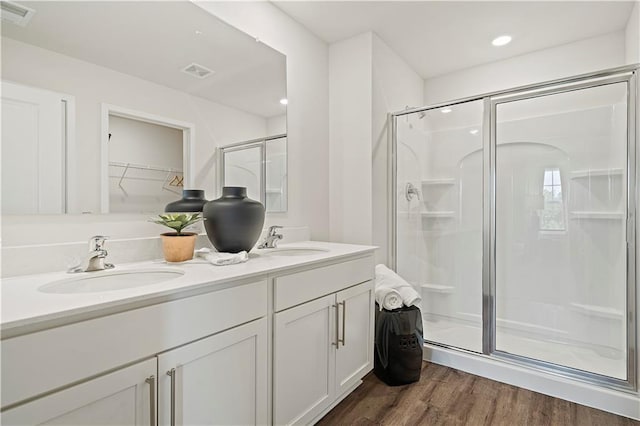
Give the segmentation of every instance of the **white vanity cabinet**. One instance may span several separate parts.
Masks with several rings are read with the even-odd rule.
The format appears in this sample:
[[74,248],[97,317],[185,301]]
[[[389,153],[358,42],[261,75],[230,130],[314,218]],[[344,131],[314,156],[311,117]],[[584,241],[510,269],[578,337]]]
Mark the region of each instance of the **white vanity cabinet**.
[[[0,373],[0,420],[3,425],[116,425],[120,426],[159,425],[274,425],[314,423],[356,387],[373,366],[374,304],[373,290],[374,262],[372,247],[319,243],[327,249],[293,257],[261,253],[246,264],[217,269],[204,264],[185,265],[185,281],[169,291],[157,291],[127,299],[109,300],[110,294],[82,295],[38,295],[35,301],[58,303],[75,298],[92,302],[81,306],[69,303],[69,308],[49,317],[32,317],[17,325],[3,318]],[[2,288],[13,292],[12,303],[20,303],[18,288]],[[16,284],[40,286],[30,277]]]
[[327,408],[335,397],[335,345],[335,299],[335,295],[330,295],[275,314],[274,319],[274,365],[273,376],[274,424],[281,425],[296,423],[304,424]]
[[0,422],[4,425],[82,425],[86,426],[98,425],[146,426],[153,425],[155,421],[156,381],[157,361],[153,358],[97,378],[35,400],[0,413]]
[[373,368],[374,303],[372,278],[373,272],[373,257],[367,257],[281,277],[275,279],[275,307],[282,310],[274,314],[273,424],[311,424],[341,400],[359,384],[363,376]]
[[[54,424],[149,425],[170,425],[173,413],[176,424],[267,424],[268,393],[267,388],[267,278],[260,281],[232,283],[226,288],[19,336],[2,340],[2,425]],[[173,402],[171,396],[171,379],[165,373],[175,368]],[[158,388],[158,398],[150,399],[151,386]],[[151,416],[152,404],[159,417]],[[156,381],[146,383],[152,375]],[[138,364],[139,359],[149,359]]]
[[232,424],[253,425],[262,425],[268,423],[267,414],[267,320],[263,318],[230,330],[167,352],[158,356],[159,386],[159,425],[228,425]]

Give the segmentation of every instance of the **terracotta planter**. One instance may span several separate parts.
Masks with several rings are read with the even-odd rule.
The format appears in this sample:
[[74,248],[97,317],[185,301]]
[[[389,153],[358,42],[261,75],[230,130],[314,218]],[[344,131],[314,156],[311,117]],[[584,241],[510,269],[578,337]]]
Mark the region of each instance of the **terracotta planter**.
[[181,262],[189,260],[193,258],[197,234],[195,233],[184,232],[179,235],[175,232],[161,233],[164,257],[167,262]]

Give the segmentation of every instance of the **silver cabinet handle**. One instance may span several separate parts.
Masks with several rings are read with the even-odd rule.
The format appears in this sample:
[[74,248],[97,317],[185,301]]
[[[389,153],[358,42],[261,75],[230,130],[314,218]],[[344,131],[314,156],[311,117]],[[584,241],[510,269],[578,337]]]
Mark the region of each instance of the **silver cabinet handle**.
[[346,301],[341,301],[343,302],[338,302],[337,307],[337,313],[339,310],[339,306],[341,305],[343,306],[342,331],[342,339],[338,338],[337,342],[342,344],[344,347],[345,343],[345,333],[346,327],[345,329],[346,311]]
[[149,384],[150,394],[150,426],[156,426],[156,419],[155,394],[156,392],[155,387],[156,380],[154,374],[149,377],[144,381]]
[[337,305],[331,305],[333,309],[334,307],[335,309],[335,338],[335,342],[331,342],[333,346],[336,346],[336,349],[339,349],[339,341],[340,343],[339,336],[339,304]]
[[170,390],[170,395],[171,393],[170,400],[170,425],[175,426],[176,424],[175,417],[176,419],[176,405],[175,380],[176,369],[172,368],[171,370],[167,371],[167,375],[171,377]]
[[341,341],[343,346],[345,346],[346,338],[346,300],[343,300],[342,304],[343,306],[343,313],[342,332],[342,339]]

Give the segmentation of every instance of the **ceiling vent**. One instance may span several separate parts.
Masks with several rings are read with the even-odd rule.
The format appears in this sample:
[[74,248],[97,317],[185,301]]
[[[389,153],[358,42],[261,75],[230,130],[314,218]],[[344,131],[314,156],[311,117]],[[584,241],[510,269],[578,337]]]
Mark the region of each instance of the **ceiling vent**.
[[181,70],[184,72],[197,78],[202,79],[206,78],[215,72],[201,65],[193,63]]
[[10,22],[25,28],[35,13],[35,10],[11,1],[6,1],[2,0],[4,1],[0,1],[0,15],[3,21]]

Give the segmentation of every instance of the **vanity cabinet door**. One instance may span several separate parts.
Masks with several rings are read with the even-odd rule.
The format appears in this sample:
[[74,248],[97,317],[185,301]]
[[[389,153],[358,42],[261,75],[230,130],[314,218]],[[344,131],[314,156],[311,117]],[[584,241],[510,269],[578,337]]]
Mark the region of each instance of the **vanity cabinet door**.
[[373,368],[374,318],[374,297],[372,280],[336,293],[336,297],[339,313],[338,317],[339,321],[339,345],[336,351],[336,378],[337,396],[341,395],[359,382],[361,378]]
[[155,414],[157,362],[154,358],[68,388],[2,412],[0,419],[1,425],[79,425],[88,426],[92,425],[147,426],[155,424]]
[[334,375],[335,351],[335,293],[274,314],[274,369],[273,373],[274,405],[274,424],[280,425],[291,424],[307,424],[331,404],[334,398],[335,388]]
[[267,326],[266,317],[158,355],[159,387],[159,425],[227,425],[234,424],[251,425],[267,423]]

